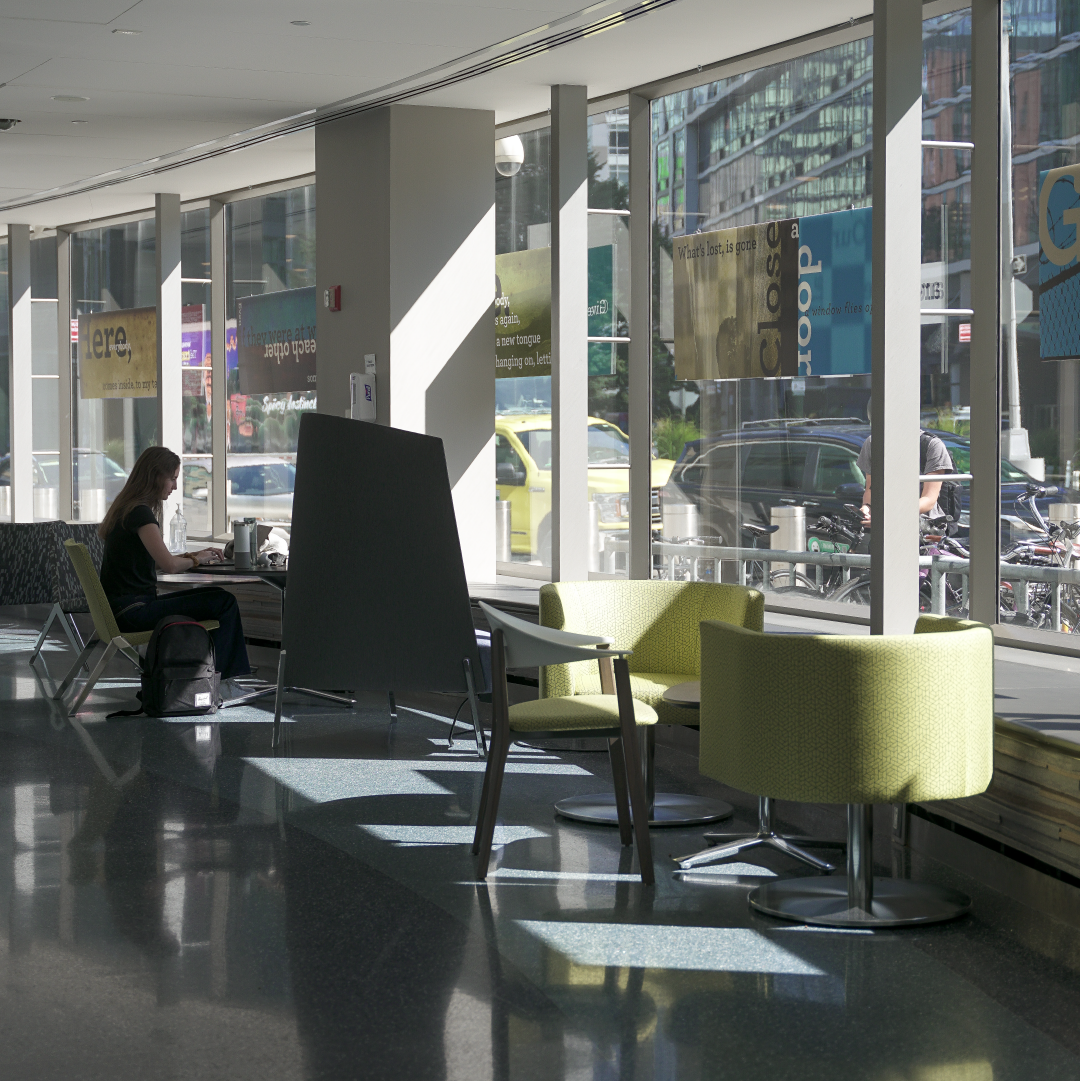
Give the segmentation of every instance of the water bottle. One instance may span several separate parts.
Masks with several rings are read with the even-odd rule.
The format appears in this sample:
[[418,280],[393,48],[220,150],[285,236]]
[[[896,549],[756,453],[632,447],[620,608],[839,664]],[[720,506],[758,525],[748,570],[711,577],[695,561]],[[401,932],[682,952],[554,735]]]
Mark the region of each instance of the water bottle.
[[187,523],[182,513],[182,509],[178,507],[170,525],[170,540],[169,549],[172,554],[184,554],[187,549]]
[[234,520],[232,524],[234,541],[234,565],[237,570],[247,570],[251,568],[249,531],[246,523],[242,520]]
[[258,527],[256,518],[251,517],[243,519],[249,528],[249,540],[250,562],[252,567],[257,565],[259,545],[258,538]]

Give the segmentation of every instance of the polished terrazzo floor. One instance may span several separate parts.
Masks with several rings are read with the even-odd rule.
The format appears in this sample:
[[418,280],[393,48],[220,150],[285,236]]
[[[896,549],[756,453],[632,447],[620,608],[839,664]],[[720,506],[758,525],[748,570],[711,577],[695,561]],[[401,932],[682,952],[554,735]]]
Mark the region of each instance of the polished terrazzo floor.
[[[133,684],[121,666],[74,724],[44,696],[69,658],[56,642],[36,672],[27,663],[34,625],[0,616],[0,1078],[306,1080],[735,1079],[739,1081],[1032,1081],[1080,1077],[1080,933],[934,861],[895,850],[885,828],[877,829],[879,874],[910,864],[913,875],[965,888],[975,899],[974,914],[953,924],[905,932],[849,932],[809,929],[751,914],[747,890],[770,875],[798,873],[782,856],[754,854],[690,880],[673,880],[667,855],[701,848],[701,830],[653,831],[659,883],[644,891],[614,831],[555,819],[552,801],[609,785],[605,755],[517,749],[506,782],[494,869],[486,886],[477,885],[467,852],[483,768],[466,740],[446,744],[452,699],[407,699],[395,726],[378,698],[352,713],[289,699],[288,745],[273,755],[266,711],[250,706],[223,712],[214,724],[102,719],[131,700]],[[660,788],[716,794],[737,804],[736,826],[751,824],[752,799],[699,778],[690,757],[662,747],[658,756]],[[835,810],[780,806],[797,827],[840,836],[841,820]]]

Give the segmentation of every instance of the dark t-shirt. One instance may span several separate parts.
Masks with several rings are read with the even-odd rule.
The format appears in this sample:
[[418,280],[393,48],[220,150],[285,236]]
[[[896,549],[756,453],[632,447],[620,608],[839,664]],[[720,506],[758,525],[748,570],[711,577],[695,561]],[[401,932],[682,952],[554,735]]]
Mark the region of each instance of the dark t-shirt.
[[100,578],[104,591],[109,599],[136,595],[141,596],[156,595],[156,578],[154,561],[138,534],[138,530],[148,524],[158,525],[150,506],[138,505],[128,512],[126,518],[115,526],[106,538]]

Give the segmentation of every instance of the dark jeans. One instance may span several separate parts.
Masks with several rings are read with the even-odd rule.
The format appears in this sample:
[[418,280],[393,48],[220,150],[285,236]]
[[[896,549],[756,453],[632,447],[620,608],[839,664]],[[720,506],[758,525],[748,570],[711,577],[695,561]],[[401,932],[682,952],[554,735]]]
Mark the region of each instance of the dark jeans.
[[197,620],[217,620],[221,627],[210,632],[215,650],[216,667],[224,679],[251,673],[238,606],[234,595],[218,587],[200,587],[159,597],[151,596],[128,596],[109,599],[120,631],[151,631],[163,616],[176,614],[189,616]]

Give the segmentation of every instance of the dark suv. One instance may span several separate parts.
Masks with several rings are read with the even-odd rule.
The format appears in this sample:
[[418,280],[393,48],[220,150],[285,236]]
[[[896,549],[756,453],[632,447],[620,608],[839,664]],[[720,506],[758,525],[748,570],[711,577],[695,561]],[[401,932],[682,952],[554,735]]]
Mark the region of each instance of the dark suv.
[[[665,503],[691,503],[699,509],[700,533],[726,545],[735,542],[735,522],[770,525],[770,511],[773,506],[793,505],[806,507],[809,532],[819,515],[852,514],[851,505],[861,505],[865,478],[855,462],[870,431],[868,424],[835,422],[780,422],[709,436],[686,444],[661,495]],[[1034,479],[1004,458],[1001,463],[1001,498],[1003,515],[1018,515],[1012,503]],[[958,472],[968,473],[970,460],[969,439],[951,433],[927,429],[943,440],[951,453]],[[1044,515],[1050,502],[1080,502],[1080,492],[1071,490],[1037,501]],[[968,482],[962,482],[964,511],[960,523],[962,533],[967,533]],[[745,531],[739,541],[749,545],[753,537]]]

